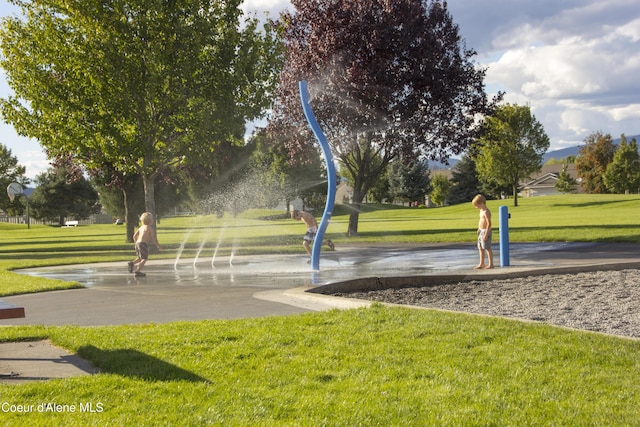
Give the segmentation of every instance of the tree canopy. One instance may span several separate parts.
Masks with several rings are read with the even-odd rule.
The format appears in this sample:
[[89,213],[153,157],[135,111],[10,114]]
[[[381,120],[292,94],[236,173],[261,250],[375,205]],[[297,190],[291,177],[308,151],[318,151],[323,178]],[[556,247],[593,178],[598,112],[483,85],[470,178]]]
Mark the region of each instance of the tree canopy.
[[177,163],[207,165],[220,141],[242,140],[246,120],[260,117],[268,106],[281,55],[276,33],[268,26],[259,31],[257,19],[249,18],[242,21],[241,1],[187,0],[176,1],[156,0],[9,0],[22,8],[24,16],[4,18],[0,32],[1,65],[5,70],[14,95],[0,101],[3,116],[20,134],[35,138],[45,147],[51,157],[71,155],[76,162],[88,168],[110,168],[119,175],[139,174],[144,180],[146,209],[155,213],[154,180],[158,174]]
[[591,134],[584,140],[585,144],[580,150],[576,159],[576,167],[578,175],[581,179],[581,185],[585,192],[589,193],[602,194],[607,193],[608,191],[603,178],[607,167],[612,160],[616,149],[615,145],[610,134],[604,134],[599,131]]
[[636,193],[640,192],[640,156],[635,138],[628,142],[625,136],[622,135],[620,143],[614,154],[611,162],[607,165],[603,179],[604,184],[611,193]]
[[77,220],[86,219],[92,214],[100,212],[98,193],[84,177],[80,169],[76,167],[69,161],[59,163],[37,177],[38,185],[30,197],[30,203],[33,217],[41,220],[58,221],[59,225],[63,225],[66,217],[72,217]]
[[518,205],[517,198],[519,182],[523,179],[529,178],[531,174],[542,169],[542,157],[550,146],[550,142],[541,123],[531,113],[529,106],[520,106],[513,104],[506,104],[498,107],[493,115],[487,118],[483,135],[479,140],[474,150],[477,171],[481,180],[511,187],[514,199],[514,206]]
[[428,162],[424,161],[417,161],[409,163],[404,163],[398,160],[391,163],[387,172],[389,185],[389,192],[393,201],[397,201],[406,202],[410,204],[417,202],[424,205],[425,197],[431,190],[431,183],[430,172]]
[[[472,61],[475,51],[466,48],[445,2],[432,0],[292,0],[296,12],[281,15],[286,49],[285,66],[280,78],[270,129],[295,129],[286,135],[285,141],[293,157],[297,157],[303,146],[313,140],[301,110],[297,84],[301,80],[308,80],[314,112],[331,146],[335,156],[353,179],[353,203],[359,205],[369,189],[391,161],[401,155],[406,159],[415,156],[446,160],[449,156],[462,153],[475,137],[478,129],[477,116],[488,113],[494,103],[488,102],[483,83],[485,72]],[[348,234],[357,234],[358,209],[354,209],[349,222]]]
[[438,206],[442,206],[446,203],[451,187],[451,183],[445,175],[441,174],[435,174],[431,180],[431,184],[432,190],[430,194],[431,201]]

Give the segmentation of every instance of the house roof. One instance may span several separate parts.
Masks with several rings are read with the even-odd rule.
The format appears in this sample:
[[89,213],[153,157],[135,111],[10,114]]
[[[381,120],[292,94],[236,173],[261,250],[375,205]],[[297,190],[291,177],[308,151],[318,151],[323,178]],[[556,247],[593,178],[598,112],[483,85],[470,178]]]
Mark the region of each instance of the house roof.
[[[521,181],[520,184],[524,186],[528,186],[537,181],[541,179],[551,179],[551,175],[555,175],[555,180],[552,182],[556,182],[565,165],[561,164],[552,164],[550,165],[544,165],[539,172],[533,174],[527,179]],[[576,167],[575,162],[571,164],[567,164],[567,171],[568,175],[577,180],[578,176]]]
[[549,185],[554,186],[558,179],[558,174],[553,172],[549,172],[529,182],[524,186],[529,187],[537,187]]

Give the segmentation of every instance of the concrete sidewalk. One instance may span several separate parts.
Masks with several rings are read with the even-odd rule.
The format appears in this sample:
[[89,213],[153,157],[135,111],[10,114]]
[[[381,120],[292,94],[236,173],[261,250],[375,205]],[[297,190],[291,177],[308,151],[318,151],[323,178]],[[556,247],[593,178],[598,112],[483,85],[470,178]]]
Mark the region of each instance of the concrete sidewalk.
[[[478,254],[474,244],[384,245],[365,245],[338,247],[337,251],[322,253],[320,271],[312,272],[304,256],[289,256],[275,255],[227,258],[213,260],[151,260],[145,268],[147,277],[136,278],[126,271],[126,263],[107,263],[22,270],[20,273],[83,283],[87,288],[15,296],[2,298],[5,302],[25,308],[26,318],[1,320],[0,325],[75,325],[84,326],[144,323],[161,323],[181,320],[226,319],[283,315],[331,309],[367,306],[370,302],[338,298],[306,291],[328,285],[350,281],[359,285],[379,278],[394,281],[433,283],[453,277],[467,279],[482,277],[486,279],[533,274],[572,272],[607,269],[640,268],[640,244],[591,243],[533,243],[510,245],[510,266],[501,268],[498,246],[494,245],[496,268],[491,270],[473,270]],[[92,371],[85,362],[45,342],[0,344],[0,382],[11,383],[73,375],[86,375]]]

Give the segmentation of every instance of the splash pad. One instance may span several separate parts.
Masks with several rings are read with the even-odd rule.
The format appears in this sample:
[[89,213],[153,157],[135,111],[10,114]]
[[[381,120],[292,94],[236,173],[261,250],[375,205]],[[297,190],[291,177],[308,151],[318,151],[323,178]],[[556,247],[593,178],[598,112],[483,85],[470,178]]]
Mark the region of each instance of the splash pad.
[[145,268],[148,277],[136,278],[127,272],[125,263],[100,263],[83,265],[48,267],[20,270],[24,274],[78,282],[87,287],[115,287],[136,285],[151,286],[159,288],[174,286],[216,287],[223,286],[248,286],[262,288],[291,288],[299,286],[314,286],[367,277],[392,277],[428,275],[468,269],[477,255],[477,250],[471,245],[452,245],[432,247],[414,247],[403,245],[384,245],[375,247],[353,246],[341,246],[339,251],[323,253],[323,267],[321,271],[309,271],[306,255],[278,255],[218,256],[212,264],[211,258],[186,258],[161,260],[151,259]]

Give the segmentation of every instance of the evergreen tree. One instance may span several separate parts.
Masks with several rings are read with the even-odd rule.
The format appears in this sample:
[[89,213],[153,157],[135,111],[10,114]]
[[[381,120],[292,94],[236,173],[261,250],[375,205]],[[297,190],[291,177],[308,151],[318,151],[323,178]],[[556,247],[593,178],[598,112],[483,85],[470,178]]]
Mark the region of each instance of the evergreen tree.
[[623,134],[620,143],[614,154],[611,163],[608,164],[603,178],[603,182],[609,192],[614,193],[638,193],[640,190],[640,155],[638,152],[638,146],[635,138],[628,142]]
[[476,194],[480,193],[481,185],[477,175],[475,162],[472,156],[466,153],[456,165],[453,170],[448,200],[450,204],[457,204],[470,202]]
[[563,193],[569,193],[573,191],[575,186],[577,185],[577,181],[567,173],[567,166],[568,165],[564,164],[561,172],[559,175],[557,180],[555,184],[555,188],[559,191]]
[[423,203],[425,197],[431,190],[428,161],[417,161],[405,164],[400,161],[394,161],[390,166],[388,175],[389,179],[389,191],[391,196],[394,201],[406,202],[410,204],[414,202]]

